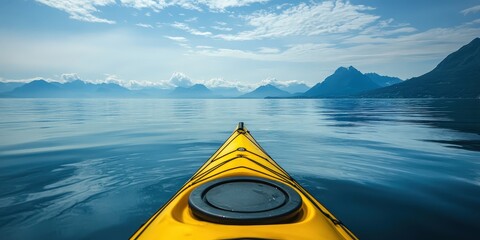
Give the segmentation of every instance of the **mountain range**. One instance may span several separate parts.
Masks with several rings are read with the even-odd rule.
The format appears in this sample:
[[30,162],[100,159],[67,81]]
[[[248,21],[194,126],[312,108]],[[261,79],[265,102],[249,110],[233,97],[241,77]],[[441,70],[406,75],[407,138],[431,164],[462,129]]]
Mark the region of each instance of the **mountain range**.
[[88,83],[80,80],[64,83],[52,82],[48,82],[44,80],[35,80],[18,87],[9,92],[4,93],[4,96],[11,97],[22,97],[45,98],[82,98],[115,97],[129,97],[133,96],[132,91],[113,83],[104,83],[98,84]]
[[202,84],[198,84],[188,87],[177,87],[173,89],[162,89],[153,87],[131,90],[114,83],[103,83],[97,84],[76,80],[64,83],[50,82],[40,79],[28,83],[8,82],[0,82],[0,97],[57,98],[270,98],[341,98],[345,97],[380,98],[480,98],[480,38],[476,38],[455,52],[450,54],[431,71],[423,75],[403,81],[397,77],[382,76],[376,73],[362,73],[354,67],[340,67],[323,81],[310,88],[304,84],[298,83],[283,85],[273,81],[244,94],[234,87],[222,87],[208,88]]
[[279,98],[286,97],[290,97],[292,94],[289,93],[276,87],[271,84],[266,84],[268,85],[261,86],[257,88],[251,92],[241,95],[239,98],[257,98],[276,97],[281,97]]
[[431,71],[421,76],[410,79],[398,84],[375,90],[360,95],[361,97],[382,98],[480,98],[480,37],[475,39],[455,52],[450,54]]
[[377,84],[367,76],[363,74],[354,67],[351,66],[347,68],[343,67],[338,68],[333,74],[329,76],[322,82],[317,84],[310,89],[301,96],[306,97],[317,98],[332,97],[346,97],[362,92],[378,88],[381,86]]

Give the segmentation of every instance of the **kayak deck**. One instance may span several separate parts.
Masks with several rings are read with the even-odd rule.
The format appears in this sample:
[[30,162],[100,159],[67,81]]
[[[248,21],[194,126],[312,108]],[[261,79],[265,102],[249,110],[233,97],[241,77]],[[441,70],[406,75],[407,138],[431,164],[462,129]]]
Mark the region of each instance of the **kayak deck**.
[[[239,123],[239,126],[220,148],[205,163],[177,193],[142,226],[136,232],[130,239],[277,239],[357,239],[353,234],[323,206],[303,188],[281,167],[267,154],[243,125]],[[287,186],[295,191],[286,198],[293,198],[293,195],[299,195],[301,203],[295,211],[296,216],[280,222],[256,222],[250,225],[233,221],[228,223],[221,223],[222,215],[219,220],[208,220],[202,219],[193,210],[189,198],[192,193],[195,198],[195,189],[212,182],[224,179],[234,179],[239,177],[247,178],[247,181],[255,181],[265,179],[264,183],[260,183],[268,186],[278,184]],[[230,194],[237,193],[240,200],[245,197],[238,191],[230,190]],[[206,197],[202,195],[196,198]],[[230,195],[231,199],[236,197]]]

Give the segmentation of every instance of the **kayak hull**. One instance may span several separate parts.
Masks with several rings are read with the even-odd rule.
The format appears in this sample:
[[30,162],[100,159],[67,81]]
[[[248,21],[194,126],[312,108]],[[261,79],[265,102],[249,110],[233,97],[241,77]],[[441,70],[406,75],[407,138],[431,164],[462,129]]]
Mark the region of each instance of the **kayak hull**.
[[[160,209],[144,224],[138,230],[130,239],[268,239],[357,239],[354,234],[350,231],[322,205],[302,187],[262,149],[250,133],[242,124],[233,133],[227,140],[213,155],[169,201]],[[234,223],[222,223],[202,220],[193,212],[189,202],[189,197],[195,189],[204,184],[212,181],[239,177],[247,177],[261,178],[280,183],[289,187],[295,191],[301,199],[300,209],[294,218],[285,222],[271,223],[257,223],[249,225]]]

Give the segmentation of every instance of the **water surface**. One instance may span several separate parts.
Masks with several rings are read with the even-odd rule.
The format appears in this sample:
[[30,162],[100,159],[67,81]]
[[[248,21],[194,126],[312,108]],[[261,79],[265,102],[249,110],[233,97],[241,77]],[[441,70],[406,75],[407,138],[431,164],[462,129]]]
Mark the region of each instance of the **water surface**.
[[251,132],[271,156],[362,239],[477,239],[480,226],[480,113],[480,100],[364,100],[344,99],[322,100],[201,100],[17,99],[0,99],[0,229],[3,239],[126,239],[164,203],[223,142],[232,132],[237,122],[244,121]]

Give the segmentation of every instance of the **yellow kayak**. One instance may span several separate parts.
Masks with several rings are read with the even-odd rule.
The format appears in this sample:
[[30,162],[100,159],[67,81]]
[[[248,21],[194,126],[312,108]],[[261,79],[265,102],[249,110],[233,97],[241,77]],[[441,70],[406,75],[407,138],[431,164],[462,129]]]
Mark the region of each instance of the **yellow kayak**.
[[245,127],[243,123],[239,123],[238,127],[222,146],[200,168],[174,196],[134,233],[131,239],[187,239],[204,240],[221,239],[225,240],[242,239],[310,239],[314,240],[347,239],[357,239],[354,234],[303,188],[263,150]]

